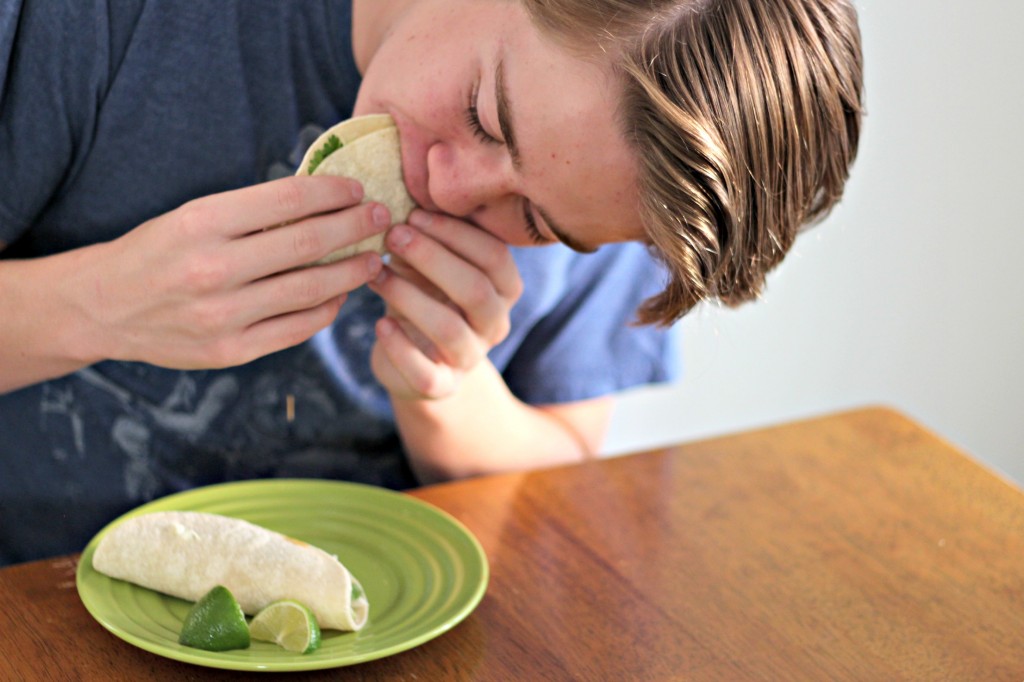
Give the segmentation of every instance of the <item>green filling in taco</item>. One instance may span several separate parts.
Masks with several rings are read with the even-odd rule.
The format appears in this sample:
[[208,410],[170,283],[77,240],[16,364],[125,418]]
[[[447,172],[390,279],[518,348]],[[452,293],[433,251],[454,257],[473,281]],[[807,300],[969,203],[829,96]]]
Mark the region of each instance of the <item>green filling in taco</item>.
[[315,150],[309,162],[307,173],[311,176],[322,161],[331,154],[344,146],[340,139],[335,135],[330,135],[324,143],[319,149]]

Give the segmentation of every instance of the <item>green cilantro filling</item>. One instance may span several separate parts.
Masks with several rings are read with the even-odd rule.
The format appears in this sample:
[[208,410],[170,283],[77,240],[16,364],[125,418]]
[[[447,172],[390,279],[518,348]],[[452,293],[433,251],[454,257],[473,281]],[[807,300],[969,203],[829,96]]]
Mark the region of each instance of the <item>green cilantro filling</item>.
[[335,135],[330,135],[322,147],[314,152],[310,160],[308,168],[308,174],[312,175],[315,170],[329,155],[342,148],[343,144],[339,138]]

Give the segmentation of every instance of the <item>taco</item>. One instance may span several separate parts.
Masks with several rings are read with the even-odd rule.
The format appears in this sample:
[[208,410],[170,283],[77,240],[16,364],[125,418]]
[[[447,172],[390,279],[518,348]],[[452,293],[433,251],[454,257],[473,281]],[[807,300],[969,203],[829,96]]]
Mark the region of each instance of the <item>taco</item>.
[[360,583],[336,557],[318,548],[240,519],[202,512],[168,512],[150,513],[128,518],[103,534],[92,559],[93,567],[97,572],[185,600],[196,601],[217,585],[228,588],[246,614],[253,615],[276,600],[291,599],[302,603],[313,611],[321,627],[343,630],[360,630],[367,620],[369,605]]
[[[307,150],[297,170],[296,175],[329,175],[349,177],[361,182],[364,189],[364,201],[376,201],[386,206],[390,211],[392,224],[405,222],[416,204],[404,186],[398,130],[389,114],[374,114],[349,119],[341,122],[322,133]],[[329,263],[367,251],[384,252],[384,237],[383,233],[334,252],[317,262]]]

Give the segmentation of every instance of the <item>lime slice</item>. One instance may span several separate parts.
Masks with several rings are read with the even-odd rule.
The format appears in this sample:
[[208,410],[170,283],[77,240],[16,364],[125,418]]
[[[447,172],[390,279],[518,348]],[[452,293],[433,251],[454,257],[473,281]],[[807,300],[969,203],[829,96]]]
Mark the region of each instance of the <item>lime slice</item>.
[[255,616],[250,625],[251,638],[263,641],[274,642],[289,651],[300,653],[310,653],[319,647],[321,639],[321,632],[317,621],[312,611],[304,605],[294,600],[279,600],[268,605]]
[[179,643],[191,647],[211,651],[222,651],[248,648],[250,644],[250,635],[244,614],[233,594],[225,586],[216,586],[192,606],[185,618],[179,637]]

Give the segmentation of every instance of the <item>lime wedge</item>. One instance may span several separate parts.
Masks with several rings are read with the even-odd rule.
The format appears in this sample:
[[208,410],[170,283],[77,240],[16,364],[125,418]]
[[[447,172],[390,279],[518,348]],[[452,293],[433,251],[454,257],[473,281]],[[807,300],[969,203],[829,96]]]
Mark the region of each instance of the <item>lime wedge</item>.
[[294,600],[280,600],[270,604],[256,614],[250,625],[250,631],[253,639],[275,643],[289,651],[297,653],[310,653],[319,647],[321,639],[321,632],[314,614],[308,607]]
[[179,638],[179,643],[190,647],[212,651],[222,651],[248,648],[250,644],[250,635],[244,614],[232,593],[225,586],[216,586],[192,606],[185,618]]

